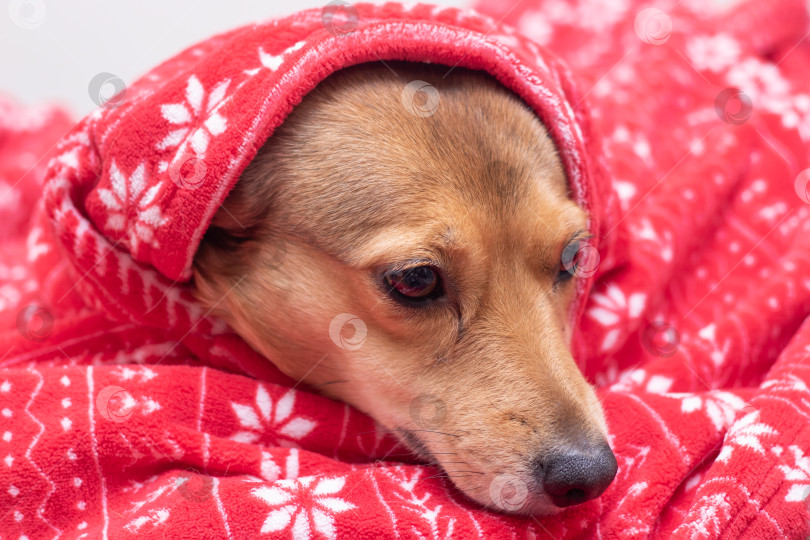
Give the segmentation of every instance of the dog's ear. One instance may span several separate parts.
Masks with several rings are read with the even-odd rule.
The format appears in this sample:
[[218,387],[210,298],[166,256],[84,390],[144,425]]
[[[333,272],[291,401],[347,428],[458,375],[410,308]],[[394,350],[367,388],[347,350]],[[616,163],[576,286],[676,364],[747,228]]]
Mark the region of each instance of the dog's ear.
[[274,160],[266,144],[248,166],[213,218],[204,235],[193,261],[194,281],[198,297],[204,299],[216,298],[233,285],[235,276],[241,276],[255,262],[251,259],[273,233],[271,216],[275,194],[277,170],[273,165]]
[[268,222],[275,198],[278,172],[273,156],[266,145],[262,147],[243,173],[237,183],[213,218],[208,231],[216,235],[226,234],[234,238],[243,239],[254,238]]

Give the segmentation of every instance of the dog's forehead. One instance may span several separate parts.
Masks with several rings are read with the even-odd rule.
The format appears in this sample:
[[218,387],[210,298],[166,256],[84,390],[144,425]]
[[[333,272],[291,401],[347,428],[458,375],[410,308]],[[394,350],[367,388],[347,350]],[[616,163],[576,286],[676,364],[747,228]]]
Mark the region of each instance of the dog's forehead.
[[[410,68],[394,67],[398,73],[367,67],[333,75],[302,103],[282,128],[290,145],[274,150],[278,163],[290,169],[284,197],[291,212],[308,215],[307,221],[317,228],[319,242],[329,242],[336,250],[343,250],[393,223],[436,221],[452,224],[470,215],[484,220],[525,220],[526,214],[551,214],[568,200],[568,187],[557,151],[541,121],[523,102],[485,74],[458,69],[445,78],[435,65]],[[310,155],[301,154],[301,148],[318,148]]]
[[[412,84],[402,79],[384,78],[367,87],[349,86],[341,90],[343,99],[351,105],[341,106],[338,100],[332,104],[341,108],[344,115],[333,127],[337,139],[343,139],[353,157],[343,162],[346,182],[364,183],[371,176],[388,180],[391,194],[428,196],[427,189],[440,197],[458,197],[467,204],[489,203],[497,211],[511,211],[523,204],[532,204],[545,195],[555,199],[568,196],[568,186],[557,151],[543,124],[518,98],[481,74],[469,72],[448,80],[422,75],[436,85],[419,80],[416,93],[407,90]],[[361,174],[351,174],[355,165]]]
[[[386,78],[373,85],[371,90],[348,87],[347,99],[357,104],[359,117],[353,125],[342,124],[348,136],[356,136],[358,147],[364,146],[370,154],[378,152],[397,162],[403,170],[414,172],[412,179],[444,177],[458,182],[460,188],[469,188],[469,184],[477,183],[499,196],[514,197],[516,191],[531,187],[532,181],[548,182],[547,189],[568,189],[557,151],[544,125],[523,101],[485,74],[476,72],[464,72],[451,75],[447,79],[423,75],[432,82]],[[368,132],[375,133],[378,137],[366,138]],[[415,84],[416,90],[407,90]]]

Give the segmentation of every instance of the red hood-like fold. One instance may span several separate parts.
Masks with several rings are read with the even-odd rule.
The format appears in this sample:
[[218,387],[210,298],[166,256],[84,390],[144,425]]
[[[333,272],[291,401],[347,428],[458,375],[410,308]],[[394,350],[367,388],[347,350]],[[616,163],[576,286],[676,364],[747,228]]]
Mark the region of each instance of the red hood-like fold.
[[[602,175],[584,107],[565,69],[555,57],[507,27],[500,27],[490,19],[455,9],[418,5],[408,10],[397,4],[375,5],[357,4],[343,28],[331,25],[326,10],[315,9],[222,34],[189,48],[157,67],[77,125],[61,147],[61,159],[54,160],[48,173],[47,207],[72,259],[93,288],[87,294],[102,301],[109,312],[129,314],[133,319],[163,327],[169,322],[151,310],[151,296],[185,295],[183,282],[189,280],[194,253],[213,216],[261,146],[307,93],[334,71],[356,64],[389,60],[427,62],[486,71],[530,105],[546,125],[559,150],[574,198],[589,212],[593,245],[599,246],[606,193],[600,186]],[[580,280],[571,323],[580,313],[592,278]],[[193,325],[198,316],[189,300],[187,320]]]

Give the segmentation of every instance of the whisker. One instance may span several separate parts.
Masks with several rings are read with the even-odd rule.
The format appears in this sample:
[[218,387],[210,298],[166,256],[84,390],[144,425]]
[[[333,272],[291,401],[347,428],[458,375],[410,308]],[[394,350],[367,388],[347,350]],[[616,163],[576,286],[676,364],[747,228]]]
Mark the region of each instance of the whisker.
[[333,384],[350,382],[349,381],[348,379],[337,379],[339,380],[335,380],[322,383],[318,384],[310,384],[309,386],[315,387],[319,387],[328,385]]
[[460,437],[460,435],[457,435],[434,430],[414,429],[386,429],[382,430],[376,430],[372,431],[355,433],[355,435],[374,433],[397,432],[423,432],[436,433],[448,436],[456,437]]
[[501,409],[494,405],[488,394],[487,397],[486,395],[487,399],[493,408],[504,414],[506,414]]
[[461,478],[470,477],[474,475],[466,474],[462,474],[460,475],[438,475],[427,477],[426,476],[425,480],[429,479],[438,478]]
[[[425,452],[421,454],[428,455],[456,455],[456,453],[454,452]],[[390,454],[389,457],[400,457],[413,456],[413,454]]]
[[452,452],[418,452],[420,453],[413,452],[415,453],[401,454],[391,454],[386,457],[391,458],[404,458],[411,457],[422,458],[436,465],[437,461],[433,456],[440,455],[456,455]]

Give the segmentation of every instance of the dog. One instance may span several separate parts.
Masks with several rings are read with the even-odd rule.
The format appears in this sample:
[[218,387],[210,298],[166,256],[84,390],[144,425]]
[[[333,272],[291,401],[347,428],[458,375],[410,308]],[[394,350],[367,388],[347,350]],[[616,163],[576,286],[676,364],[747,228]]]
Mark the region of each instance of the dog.
[[310,92],[262,147],[215,216],[195,257],[193,287],[198,300],[289,376],[369,414],[421,458],[437,465],[466,496],[488,507],[525,515],[551,514],[601,495],[616,475],[617,462],[607,442],[605,419],[595,392],[577,368],[569,350],[572,328],[565,322],[575,294],[576,267],[562,261],[587,239],[587,215],[572,199],[558,153],[542,122],[527,105],[485,73],[428,64],[382,62],[349,67],[331,75]]

